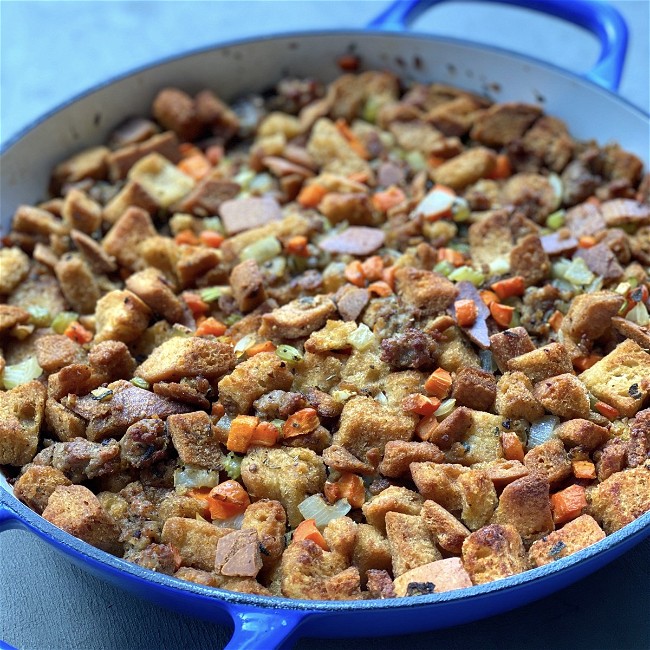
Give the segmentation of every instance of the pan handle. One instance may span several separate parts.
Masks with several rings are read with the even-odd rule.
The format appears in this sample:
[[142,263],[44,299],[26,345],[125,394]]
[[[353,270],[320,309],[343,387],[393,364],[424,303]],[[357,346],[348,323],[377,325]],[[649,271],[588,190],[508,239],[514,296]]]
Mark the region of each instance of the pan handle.
[[295,630],[307,614],[303,612],[280,609],[254,609],[231,604],[229,611],[233,619],[234,627],[234,632],[225,650],[257,650],[261,648],[265,650],[279,650],[283,648],[291,648],[296,639]]
[[[612,6],[597,0],[480,0],[487,2],[492,2],[523,7],[558,17],[586,29],[597,37],[601,46],[600,56],[592,69],[584,74],[586,78],[609,90],[616,91],[619,86],[627,49],[628,35],[628,28],[621,14]],[[417,17],[430,8],[448,0],[397,0],[370,23],[367,28],[388,31],[402,31],[407,29]]]

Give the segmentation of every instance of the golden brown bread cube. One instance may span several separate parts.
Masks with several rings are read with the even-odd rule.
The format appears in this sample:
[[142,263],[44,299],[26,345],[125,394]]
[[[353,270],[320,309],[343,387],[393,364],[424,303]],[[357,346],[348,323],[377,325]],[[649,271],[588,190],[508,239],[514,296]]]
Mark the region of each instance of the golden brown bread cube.
[[580,446],[591,451],[603,445],[611,437],[608,429],[595,423],[585,419],[576,418],[562,423],[555,429],[554,434],[566,445],[570,447]]
[[14,485],[14,494],[17,498],[39,514],[42,513],[47,505],[49,498],[58,485],[64,485],[65,486],[73,484],[63,473],[54,467],[48,466],[35,465],[29,464]]
[[309,338],[305,343],[305,350],[309,352],[318,353],[333,351],[346,351],[350,349],[351,345],[348,340],[349,335],[357,330],[357,324],[353,321],[328,320],[323,328],[312,333]]
[[429,499],[434,501],[450,511],[460,511],[462,507],[462,500],[461,491],[457,483],[458,477],[463,473],[469,471],[466,467],[458,464],[441,464],[428,462],[411,463],[410,467],[411,475],[420,495],[425,499]]
[[468,472],[460,473],[456,482],[460,490],[461,500],[461,519],[470,530],[476,530],[487,523],[493,514],[498,502],[495,487],[488,473],[484,470],[471,468]]
[[183,303],[176,295],[170,282],[161,271],[149,267],[142,271],[132,274],[126,281],[126,288],[139,297],[155,314],[159,314],[171,323],[182,322],[184,315],[184,308]]
[[556,486],[571,475],[572,471],[572,466],[567,453],[566,453],[563,442],[557,438],[552,438],[528,450],[524,458],[524,464],[531,473],[537,473],[546,478],[551,486]]
[[253,499],[267,498],[279,501],[286,510],[288,522],[293,527],[297,526],[303,518],[298,509],[298,505],[308,496],[322,491],[326,477],[325,466],[320,456],[310,449],[296,447],[282,448],[251,447],[242,461],[241,468],[242,481]]
[[88,360],[94,374],[101,378],[102,382],[113,382],[119,379],[129,379],[132,377],[136,367],[136,362],[125,343],[121,341],[108,340],[98,343],[92,347],[88,354]]
[[480,360],[473,348],[464,338],[460,329],[454,326],[445,330],[445,337],[439,344],[438,365],[442,368],[450,372],[456,372],[461,369],[467,367],[480,367]]
[[106,294],[97,301],[95,309],[96,332],[95,339],[97,343],[110,340],[117,340],[126,343],[132,343],[146,330],[152,312],[141,299],[128,290],[115,290]]
[[650,510],[650,464],[646,463],[645,465],[615,473],[594,488],[589,494],[590,505],[588,511],[601,525],[607,534],[611,534]]
[[72,364],[62,368],[60,371],[49,376],[48,381],[48,397],[55,400],[59,400],[70,394],[75,394],[82,395],[86,394],[98,386],[101,380],[92,370],[88,364]]
[[42,514],[44,518],[63,530],[96,547],[118,556],[122,554],[122,544],[119,540],[120,530],[113,518],[105,511],[97,497],[86,487],[79,485],[58,485],[52,493]]
[[455,376],[453,381],[451,397],[454,398],[459,406],[463,406],[480,411],[492,411],[496,397],[497,387],[497,383],[493,374],[478,368],[469,367],[460,369]]
[[564,346],[559,343],[551,343],[534,350],[520,355],[509,360],[507,364],[509,371],[522,371],[531,381],[534,384],[547,378],[566,373],[573,373],[573,368],[571,360]]
[[79,254],[67,253],[57,263],[54,270],[62,291],[67,301],[73,309],[81,314],[89,314],[95,311],[95,307],[101,294],[98,284],[91,269]]
[[109,153],[109,148],[102,146],[85,149],[60,163],[54,168],[51,179],[51,189],[53,194],[58,194],[61,187],[66,183],[74,183],[85,178],[91,178],[100,180],[106,178],[107,166],[107,157]]
[[129,207],[117,220],[103,239],[102,244],[105,251],[116,259],[119,265],[131,270],[135,270],[143,267],[143,261],[139,255],[139,245],[148,238],[156,236],[157,232],[148,212],[138,207]]
[[233,296],[240,311],[246,313],[253,310],[258,306],[266,299],[266,295],[263,276],[255,259],[250,259],[242,262],[234,267],[229,278],[229,282],[233,290]]
[[362,511],[368,523],[377,528],[380,532],[384,534],[386,530],[385,517],[388,512],[396,512],[413,515],[418,515],[422,507],[423,499],[420,495],[404,487],[396,486],[391,486],[374,496],[362,506]]
[[[457,461],[465,465],[472,465],[479,462],[489,462],[504,457],[499,433],[504,429],[504,419],[499,415],[474,410],[471,411],[472,421],[470,428],[462,439],[462,449]],[[456,459],[453,448],[448,454],[448,458]]]
[[533,394],[533,385],[529,378],[522,372],[505,372],[499,379],[497,383],[497,392],[495,406],[497,413],[505,418],[522,419],[533,422],[544,415],[544,408]]
[[323,171],[345,176],[359,172],[369,173],[370,169],[367,161],[360,157],[352,148],[349,143],[341,134],[333,122],[329,119],[322,117],[316,121],[311,131],[311,135],[307,144],[307,151],[314,161]]
[[218,470],[223,468],[223,453],[217,439],[212,430],[210,417],[203,410],[194,412],[171,415],[167,418],[167,428],[170,434],[175,448],[182,463]]
[[442,558],[440,551],[436,548],[434,540],[426,524],[420,516],[404,514],[396,512],[387,512],[385,517],[386,533],[391,550],[393,574],[396,578],[407,571]]
[[508,484],[527,475],[529,471],[524,464],[516,460],[497,459],[488,463],[482,463],[475,465],[475,468],[484,469],[492,481],[496,489],[500,490]]
[[490,338],[490,349],[493,353],[493,357],[500,371],[504,373],[507,371],[508,360],[534,350],[535,346],[528,333],[524,327],[520,327],[510,328],[494,334]]
[[528,553],[529,562],[533,567],[545,565],[574,553],[605,538],[605,534],[596,521],[589,514],[585,514],[567,523],[560,529],[553,532],[532,544]]
[[198,116],[194,99],[186,93],[176,88],[164,88],[156,95],[152,107],[152,111],[155,118],[163,127],[173,130],[183,140],[193,140],[201,133],[203,126]]
[[[397,440],[390,440],[385,444],[384,456],[378,468],[380,473],[384,476],[394,478],[406,473],[409,469],[409,465],[413,462],[444,462],[445,457],[436,444],[429,442],[416,442]],[[449,419],[450,415],[445,421]]]
[[71,229],[78,230],[89,235],[93,233],[100,227],[102,218],[102,208],[98,203],[82,191],[77,188],[73,188],[65,196],[62,208],[62,215],[63,221],[69,225]]
[[158,205],[154,198],[138,183],[134,181],[129,181],[124,186],[104,207],[102,215],[105,222],[112,225],[117,222],[130,206],[134,206],[142,209],[153,216],[158,209]]
[[588,418],[590,413],[590,405],[588,392],[584,384],[573,374],[566,373],[547,378],[534,385],[533,396],[538,400],[547,411],[561,418]]
[[213,572],[204,571],[190,567],[185,567],[181,566],[174,574],[174,577],[206,586],[215,587],[219,588],[224,586],[226,580],[225,576],[218,575]]
[[0,304],[0,333],[3,333],[14,328],[17,325],[26,323],[29,320],[30,316],[29,312],[20,307],[10,305]]
[[78,437],[86,438],[86,421],[71,411],[54,399],[47,397],[44,414],[47,430],[54,435],[59,440],[65,442]]
[[[201,246],[196,246],[184,245],[179,247],[175,268],[175,274],[178,278],[181,286],[185,288],[193,286],[214,269],[215,272],[219,271],[218,267],[221,259],[218,251],[212,248],[208,248]],[[223,269],[210,284],[225,284],[227,280],[227,275]]]
[[471,531],[452,514],[436,502],[431,500],[426,500],[423,505],[421,512],[421,517],[427,527],[432,535],[438,546],[448,552],[458,554],[461,552],[462,546],[465,539],[469,536]]
[[534,122],[541,116],[542,112],[538,106],[517,102],[511,102],[493,105],[481,113],[475,121],[470,134],[471,138],[479,141],[491,147],[499,147],[504,146],[521,137]]
[[151,383],[163,381],[179,381],[185,377],[196,377],[201,376],[211,381],[216,380],[234,367],[236,359],[231,345],[215,340],[198,337],[173,337],[155,348],[150,355],[136,370],[136,374]]
[[540,537],[554,530],[554,526],[549,497],[549,481],[540,474],[530,474],[511,483],[505,487],[499,499],[499,503],[493,517],[493,523],[512,525],[519,533],[525,543],[534,541]]
[[396,292],[400,298],[408,307],[419,310],[426,315],[434,315],[446,309],[457,295],[457,290],[454,284],[446,278],[431,271],[417,269],[410,267],[405,267],[397,270],[395,274],[395,282]]
[[279,358],[274,352],[259,353],[237,365],[233,371],[218,383],[220,401],[229,413],[237,413],[244,414],[248,412],[256,399],[273,390],[290,390],[294,377],[287,363]]
[[352,562],[359,570],[363,583],[368,571],[375,570],[391,570],[391,553],[390,546],[386,537],[384,537],[378,529],[370,524],[363,523],[358,525],[356,539],[352,557]]
[[[616,408],[623,417],[633,417],[641,407],[648,393],[648,388],[643,388],[643,381],[650,377],[650,354],[642,349],[635,341],[628,339],[621,343],[610,353],[580,375],[580,379],[591,393],[597,398]],[[636,385],[638,390],[631,395],[630,387]]]
[[299,298],[263,315],[259,335],[274,340],[295,339],[310,335],[314,331],[321,329],[336,312],[336,306],[332,299],[327,296],[319,295],[314,297],[308,296]]
[[0,294],[10,294],[29,272],[30,264],[29,258],[19,247],[8,247],[0,249]]
[[528,568],[525,550],[520,536],[516,528],[510,525],[491,524],[481,528],[467,537],[462,546],[462,558],[464,567],[468,572],[474,584],[482,584],[510,576],[524,571]]
[[36,340],[35,345],[36,355],[39,366],[47,373],[53,373],[57,372],[67,365],[86,362],[86,355],[82,347],[77,343],[66,336],[54,334],[43,336]]
[[426,593],[439,593],[472,586],[470,577],[459,558],[446,558],[423,565],[406,572],[394,580],[394,588],[397,596],[420,595]]
[[571,302],[570,308],[562,322],[561,330],[578,343],[585,338],[590,341],[594,341],[604,335],[612,326],[612,317],[616,316],[625,301],[625,297],[612,291],[599,291],[592,293],[586,293],[575,296]]
[[172,544],[180,553],[182,565],[206,571],[214,571],[216,550],[219,539],[232,532],[233,529],[216,527],[204,520],[176,517],[171,517],[164,522],[161,535],[161,543]]
[[496,154],[491,150],[484,147],[473,147],[454,157],[432,170],[431,175],[435,182],[456,190],[460,190],[486,176],[492,171],[496,164]]
[[244,514],[242,529],[252,529],[256,531],[259,539],[259,543],[264,549],[262,553],[263,571],[268,573],[274,569],[280,559],[285,547],[286,522],[287,518],[284,508],[278,500],[262,499],[248,506]]
[[38,380],[32,380],[7,391],[0,391],[0,465],[8,465],[21,466],[30,462],[36,453],[41,425],[44,414],[47,390]]

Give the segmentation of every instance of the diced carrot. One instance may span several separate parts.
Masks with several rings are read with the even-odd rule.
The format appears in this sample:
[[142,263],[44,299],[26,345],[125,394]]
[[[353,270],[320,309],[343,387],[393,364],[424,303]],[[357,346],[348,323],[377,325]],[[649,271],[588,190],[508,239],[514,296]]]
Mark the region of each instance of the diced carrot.
[[216,402],[212,404],[211,413],[214,418],[219,419],[225,414],[225,408],[220,402]]
[[251,357],[259,353],[264,352],[271,352],[275,351],[276,347],[271,341],[265,341],[256,344],[247,349],[245,353],[247,357]]
[[180,245],[184,244],[191,245],[197,245],[201,242],[193,231],[189,229],[186,229],[181,231],[175,236],[174,240],[176,244]]
[[347,175],[347,178],[353,182],[365,184],[369,181],[370,177],[369,173],[366,171],[357,171],[351,173]]
[[428,416],[433,414],[439,407],[441,402],[437,397],[430,397],[417,393],[412,393],[403,398],[401,404],[402,408],[407,412],[423,416]]
[[602,415],[607,418],[611,420],[617,419],[620,415],[620,412],[614,407],[600,400],[595,403],[594,408]]
[[457,267],[462,266],[465,262],[465,258],[463,254],[459,251],[449,248],[438,248],[438,261],[446,261]]
[[590,368],[603,358],[601,355],[593,354],[589,354],[591,355],[581,356],[573,359],[573,364],[577,371],[582,372]]
[[383,191],[376,192],[372,198],[372,204],[379,212],[387,212],[392,208],[402,203],[406,200],[406,196],[402,190],[396,186],[392,186]]
[[514,308],[510,306],[501,304],[496,302],[494,302],[489,305],[490,312],[495,321],[501,326],[506,328],[510,326],[514,313]]
[[338,483],[334,482],[326,481],[323,487],[323,493],[328,503],[333,504],[341,498],[340,491]]
[[560,330],[564,317],[561,311],[556,310],[551,316],[548,321],[551,328],[556,332]]
[[369,293],[373,293],[381,297],[385,297],[393,294],[393,290],[386,282],[382,281],[376,281],[369,284],[367,288]]
[[205,154],[210,163],[214,166],[218,165],[223,158],[224,154],[224,150],[223,146],[219,145],[211,145],[206,149]]
[[390,288],[394,291],[395,287],[395,275],[398,269],[396,266],[391,266],[384,269],[382,273],[382,280],[388,284]]
[[438,368],[431,374],[425,382],[424,388],[428,394],[441,399],[446,398],[452,385],[452,378],[450,373],[442,368]]
[[191,155],[180,160],[177,165],[178,169],[195,180],[199,181],[209,174],[212,169],[212,165],[208,159],[200,150],[198,153]]
[[487,290],[480,290],[479,294],[484,304],[489,307],[491,303],[496,302],[500,302],[499,298],[493,291]]
[[225,324],[213,317],[204,318],[197,327],[195,334],[197,336],[206,336],[210,335],[218,337],[223,335],[227,331],[227,327]]
[[217,232],[209,230],[205,230],[200,233],[199,238],[202,243],[209,247],[214,248],[219,248],[225,239],[224,236]]
[[590,248],[596,245],[597,241],[595,237],[590,235],[584,235],[579,237],[578,244],[580,248]]
[[360,157],[367,160],[370,156],[365,146],[356,134],[352,131],[347,123],[343,118],[337,119],[335,124],[338,130],[347,141],[351,149]]
[[428,156],[427,163],[429,167],[434,168],[441,166],[442,164],[446,162],[446,159],[439,156],[437,156],[432,154]]
[[384,267],[383,259],[377,255],[369,257],[362,262],[362,271],[365,278],[371,282],[383,279],[382,278],[382,274]]
[[502,301],[510,297],[523,295],[525,290],[525,279],[521,276],[515,276],[513,277],[504,279],[492,284],[491,288]]
[[262,421],[256,426],[249,444],[252,445],[258,445],[271,447],[277,443],[279,436],[279,431],[277,427],[270,422]]
[[93,339],[93,333],[85,328],[77,321],[73,321],[65,328],[64,335],[73,341],[81,345],[88,343]]
[[310,407],[307,407],[293,413],[286,421],[283,426],[283,438],[289,438],[309,433],[315,429],[321,424],[316,410]]
[[571,462],[574,475],[577,479],[593,480],[597,477],[595,465],[593,462],[586,460],[575,460]]
[[518,436],[512,431],[501,431],[501,443],[506,460],[516,460],[520,462],[524,462],[524,448],[522,443]]
[[478,308],[474,301],[470,299],[463,299],[461,300],[455,301],[454,306],[457,324],[461,327],[470,327],[475,323],[478,316]]
[[438,422],[434,414],[425,417],[420,420],[416,427],[416,436],[423,441],[428,441],[435,430],[438,426]]
[[352,54],[347,54],[340,56],[337,60],[337,64],[342,71],[350,72],[354,72],[358,70],[361,62],[359,56]]
[[239,415],[232,420],[226,446],[228,450],[239,453],[246,453],[256,427],[259,423],[259,419],[255,416]]
[[192,313],[195,319],[197,319],[207,313],[209,309],[209,304],[202,300],[198,294],[191,292],[185,292],[181,295],[183,299]]
[[352,508],[360,508],[364,504],[366,495],[363,481],[361,477],[351,472],[343,472],[340,478],[336,482],[339,489],[340,498],[345,498]]
[[576,518],[581,515],[587,506],[587,502],[585,494],[585,488],[579,485],[574,484],[567,488],[550,496],[550,501],[553,514],[553,519],[556,524],[561,524]]
[[298,525],[293,534],[292,541],[293,542],[308,540],[312,541],[326,551],[329,551],[329,547],[325,539],[316,526],[314,519],[308,519],[303,521]]
[[496,163],[494,168],[486,177],[495,180],[504,179],[510,177],[512,173],[512,170],[509,158],[506,154],[498,154],[496,158]]
[[238,514],[243,513],[250,504],[250,498],[248,494],[241,484],[234,480],[228,480],[213,488],[210,492],[208,498],[208,502],[210,513],[212,519],[227,519]]
[[365,276],[363,272],[362,263],[358,260],[354,260],[346,266],[344,273],[345,278],[351,283],[359,287],[364,287],[366,282]]
[[303,187],[298,195],[297,200],[300,205],[305,208],[316,208],[327,192],[327,189],[318,183],[313,183]]
[[290,238],[285,245],[285,250],[287,254],[302,257],[309,257],[310,253],[308,247],[309,240],[306,236],[298,235]]

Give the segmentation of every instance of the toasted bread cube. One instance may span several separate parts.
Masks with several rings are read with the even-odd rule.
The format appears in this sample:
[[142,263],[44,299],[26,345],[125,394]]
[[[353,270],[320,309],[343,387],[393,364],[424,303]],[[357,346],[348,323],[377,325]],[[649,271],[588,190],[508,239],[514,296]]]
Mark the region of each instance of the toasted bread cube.
[[387,512],[395,512],[413,515],[418,515],[422,507],[423,499],[420,495],[404,487],[391,486],[374,496],[362,506],[362,511],[368,523],[375,527],[383,534],[386,530],[385,518]]
[[0,294],[10,294],[28,274],[30,266],[30,261],[28,256],[18,247],[0,249]]
[[262,316],[262,325],[259,331],[260,335],[273,340],[296,339],[308,336],[313,332],[321,329],[336,312],[336,305],[329,296],[320,295],[314,297],[306,296],[290,302]]
[[101,379],[93,373],[92,368],[87,364],[72,364],[62,368],[60,371],[49,376],[47,392],[49,398],[56,400],[60,400],[69,394],[81,395],[85,395],[95,388],[101,383]]
[[0,464],[22,466],[30,462],[35,455],[38,445],[40,428],[44,413],[47,392],[44,386],[35,379],[4,392],[0,391]]
[[66,160],[58,164],[53,171],[51,181],[52,194],[58,194],[62,186],[66,183],[74,183],[86,178],[96,179],[100,180],[106,178],[107,168],[107,157],[110,152],[108,148],[103,146],[99,146],[83,150]]
[[82,314],[90,314],[94,311],[101,294],[98,284],[90,267],[80,255],[70,253],[63,256],[56,264],[54,270],[62,291],[67,301],[74,310]]
[[503,417],[481,411],[471,411],[471,425],[461,440],[461,444],[455,443],[447,454],[447,458],[469,466],[481,462],[489,462],[503,457],[503,450],[500,438],[500,434],[504,427],[504,421]]
[[241,468],[242,481],[253,499],[267,498],[279,501],[285,509],[289,523],[293,527],[297,526],[303,518],[297,506],[308,496],[322,491],[326,477],[325,466],[320,456],[310,449],[295,447],[272,448],[252,447],[242,461]]
[[529,474],[528,468],[522,463],[516,460],[499,459],[488,463],[480,463],[475,465],[474,468],[479,469],[484,469],[492,481],[496,489],[500,490],[508,484]]
[[434,315],[445,310],[451,303],[457,295],[457,290],[454,284],[446,278],[431,271],[417,269],[410,267],[399,268],[395,275],[396,292],[408,307],[422,311],[426,315]]
[[359,524],[357,528],[357,535],[352,557],[352,562],[359,570],[362,580],[366,576],[368,571],[377,570],[390,570],[392,565],[391,562],[391,549],[388,541],[377,528],[369,524]]
[[164,523],[161,535],[161,543],[171,544],[179,551],[181,558],[181,565],[207,571],[213,571],[215,567],[215,559],[218,540],[234,530],[229,528],[219,528],[204,520],[176,517],[170,517]]
[[315,353],[346,350],[350,349],[351,345],[348,340],[349,335],[357,330],[357,324],[353,321],[328,320],[323,328],[313,332],[305,343],[305,350]]
[[267,573],[273,570],[279,561],[284,550],[287,517],[283,506],[278,500],[262,499],[246,507],[242,524],[242,529],[252,529],[256,531],[259,539],[259,544],[263,549],[262,553],[263,571]]
[[508,370],[508,361],[513,358],[535,350],[535,346],[528,333],[524,327],[515,327],[496,333],[490,337],[490,348],[493,354],[493,357],[500,371],[504,373]]
[[161,315],[171,323],[180,322],[184,316],[184,309],[183,302],[176,296],[170,283],[162,272],[151,267],[130,276],[126,281],[126,287],[140,298],[153,312]]
[[522,372],[506,372],[498,380],[495,406],[498,414],[506,418],[517,419],[523,419],[532,422],[544,416],[544,408],[533,394],[533,385],[529,378]]
[[181,171],[165,157],[157,152],[153,152],[142,158],[132,166],[128,173],[129,180],[139,183],[155,200],[161,207],[166,208],[173,204],[191,191],[195,185],[195,180]]
[[216,470],[223,469],[223,453],[217,439],[212,430],[210,418],[203,410],[194,412],[171,415],[167,418],[167,427],[182,463]]
[[552,487],[556,486],[571,475],[572,471],[572,465],[566,452],[562,441],[557,438],[551,438],[528,451],[524,458],[524,464],[530,472],[539,474],[547,479]]
[[86,355],[82,347],[77,343],[66,336],[53,334],[44,336],[37,339],[35,343],[36,355],[39,366],[47,373],[53,373],[57,372],[67,365],[78,363],[83,363],[86,359]]
[[292,388],[296,391],[303,392],[312,387],[317,387],[321,390],[327,392],[336,386],[340,380],[341,371],[343,366],[342,362],[337,356],[330,354],[321,354],[311,353],[307,351],[302,362],[300,372],[296,374]]
[[138,182],[130,181],[104,206],[103,213],[103,217],[104,221],[111,225],[117,222],[130,206],[134,206],[142,209],[153,216],[159,207],[156,201]]
[[484,147],[473,147],[439,165],[431,173],[433,180],[438,183],[456,190],[460,190],[486,176],[492,171],[496,163],[496,157],[493,151]]
[[572,300],[570,308],[562,322],[561,330],[577,342],[584,338],[593,341],[603,336],[612,327],[612,317],[616,316],[625,301],[624,296],[612,291],[597,291],[597,292],[578,295]]
[[410,570],[443,558],[436,547],[428,528],[421,517],[416,515],[410,515],[394,512],[387,512],[385,518],[387,538],[390,546],[392,558],[393,575],[397,577]]
[[211,381],[216,380],[234,367],[236,360],[232,346],[216,340],[198,337],[173,337],[155,348],[150,355],[136,370],[136,375],[151,383],[166,381],[177,382],[186,377],[204,377]]
[[552,343],[513,358],[507,362],[508,370],[513,371],[522,371],[530,380],[534,384],[549,377],[553,377],[560,374],[573,373],[573,368],[572,363],[565,347],[559,343]]
[[231,286],[233,290],[233,295],[240,311],[246,313],[253,310],[263,302],[266,298],[266,294],[264,284],[264,278],[255,259],[248,259],[235,266],[231,272],[229,280]]
[[460,369],[457,373],[454,379],[451,397],[457,400],[457,404],[481,411],[492,411],[496,397],[497,387],[497,383],[493,374],[477,368],[468,367]]
[[72,440],[78,437],[86,438],[86,421],[71,411],[54,399],[47,397],[44,414],[47,429],[54,434],[58,440],[64,442]]
[[415,568],[394,579],[394,588],[397,596],[419,595],[425,593],[440,593],[472,586],[470,577],[459,558],[446,558]]
[[225,284],[227,280],[227,274],[218,268],[221,258],[219,252],[215,249],[202,246],[183,245],[179,247],[175,270],[175,274],[178,278],[181,286],[185,288],[193,286],[214,269],[218,276],[210,282],[213,284]]
[[605,533],[590,515],[585,514],[567,523],[560,529],[553,532],[532,544],[529,550],[528,556],[531,566],[541,566],[572,554],[605,538]]
[[181,566],[174,574],[174,577],[206,586],[215,587],[223,587],[226,579],[224,576],[218,575],[213,572],[204,571],[190,567],[185,567]]
[[[444,455],[436,445],[429,442],[412,442],[397,440],[391,440],[386,443],[384,451],[384,456],[379,466],[379,470],[382,475],[388,477],[398,477],[407,472],[412,462],[435,462],[442,463],[445,459]],[[445,421],[451,417],[450,415]]]
[[538,400],[547,411],[562,418],[588,418],[590,413],[590,405],[588,392],[584,384],[573,374],[566,373],[545,379],[534,385],[533,396]]
[[127,343],[132,343],[146,330],[152,312],[143,301],[130,291],[115,290],[106,294],[97,302],[95,310],[96,330],[95,343],[110,340],[117,340]]
[[571,447],[580,446],[591,451],[603,445],[610,437],[610,433],[607,428],[585,419],[576,418],[562,423],[555,429],[554,434],[566,445]]
[[441,464],[428,462],[411,463],[410,467],[411,475],[420,495],[426,499],[432,500],[439,504],[449,511],[455,512],[462,510],[462,497],[460,488],[457,484],[458,477],[463,473],[469,471],[466,467],[458,464]]
[[348,565],[351,561],[356,543],[358,525],[346,516],[340,516],[328,522],[323,531],[323,536],[329,548],[329,551],[337,554],[344,558]]
[[29,464],[14,485],[14,493],[17,498],[39,514],[43,512],[48,502],[50,496],[59,485],[67,486],[73,484],[61,471],[51,466]]
[[257,354],[236,366],[232,373],[222,378],[218,385],[220,401],[229,413],[237,413],[244,414],[248,412],[256,399],[273,390],[281,390],[288,391],[291,387],[294,377],[287,363],[279,358],[274,352],[263,352]]
[[42,514],[44,518],[63,530],[96,547],[115,555],[122,555],[122,544],[119,540],[120,530],[113,518],[105,511],[97,497],[86,487],[79,485],[58,485],[52,493]]
[[451,553],[460,554],[464,540],[470,535],[470,530],[463,525],[457,518],[436,502],[431,500],[424,501],[421,513],[422,519],[437,543],[444,550]]
[[30,317],[30,313],[21,307],[10,305],[0,304],[0,333],[3,333],[14,328],[17,325],[26,323]]
[[[643,387],[643,380],[650,377],[650,355],[633,340],[627,339],[621,343],[610,353],[580,375],[580,379],[591,393],[597,398],[616,408],[623,417],[633,417],[641,407],[649,389]],[[634,384],[638,389],[632,397],[629,391]]]
[[63,221],[69,225],[71,229],[78,230],[89,235],[95,232],[101,226],[102,213],[102,209],[100,205],[86,194],[77,188],[73,188],[65,196],[62,208],[62,213]]
[[463,544],[462,551],[463,565],[468,572],[474,584],[482,584],[507,577],[524,571],[528,568],[525,551],[521,538],[516,528],[510,525],[491,524],[483,527],[467,537]]
[[611,534],[639,517],[650,509],[650,465],[646,465],[615,473],[594,488],[589,495],[590,504],[588,512],[600,523],[607,534]]
[[480,368],[480,360],[478,356],[471,345],[463,339],[460,328],[454,327],[449,327],[445,332],[445,338],[439,344],[438,365],[442,368],[450,372],[456,372],[463,368],[470,367]]
[[94,373],[101,377],[103,382],[112,382],[121,379],[129,379],[132,377],[136,367],[136,362],[125,343],[111,340],[98,343],[91,349],[88,355],[88,360]]
[[499,499],[499,503],[493,518],[493,523],[512,525],[519,533],[525,543],[534,541],[540,537],[554,530],[554,524],[550,504],[548,479],[538,474],[530,474],[511,483],[505,487]]
[[492,516],[497,505],[497,495],[494,485],[486,471],[473,468],[459,475],[457,481],[461,496],[461,519],[470,530],[476,530],[487,523]]
[[139,253],[139,245],[149,238],[158,235],[148,212],[138,207],[129,207],[118,219],[103,239],[102,244],[105,251],[116,259],[119,265],[131,270],[139,269],[144,266],[144,262]]

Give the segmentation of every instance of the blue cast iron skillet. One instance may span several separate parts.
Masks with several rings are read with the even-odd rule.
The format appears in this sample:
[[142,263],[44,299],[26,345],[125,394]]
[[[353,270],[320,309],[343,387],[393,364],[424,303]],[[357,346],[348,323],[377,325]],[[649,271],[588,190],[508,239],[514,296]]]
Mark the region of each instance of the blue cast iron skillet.
[[[538,10],[568,20],[596,34],[602,51],[593,69],[582,77],[529,58],[456,40],[402,34],[419,14],[442,0],[399,0],[361,32],[298,34],[230,44],[213,50],[198,52],[137,71],[83,95],[51,114],[6,145],[2,150],[3,218],[8,218],[17,204],[32,201],[44,191],[52,164],[83,146],[99,143],[126,114],[146,112],[156,91],[164,85],[179,85],[193,91],[210,85],[215,69],[230,65],[230,71],[219,82],[225,99],[265,87],[284,74],[306,74],[331,80],[337,73],[335,58],[352,46],[369,68],[385,68],[420,81],[437,81],[463,86],[456,72],[471,65],[475,81],[471,91],[492,91],[501,100],[532,101],[542,95],[547,112],[565,119],[575,137],[613,139],[648,162],[648,116],[616,96],[627,45],[627,28],[621,16],[613,8],[592,0],[489,0]],[[33,532],[81,568],[138,596],[187,615],[198,616],[217,623],[233,623],[235,630],[228,648],[276,648],[300,636],[337,637],[415,633],[465,623],[513,609],[553,593],[599,569],[650,535],[650,512],[600,542],[549,565],[491,583],[450,592],[403,599],[334,602],[282,599],[229,592],[179,580],[148,570],[109,555],[60,530],[17,501],[4,477],[0,476],[0,531],[16,527]],[[567,114],[567,104],[576,109],[580,118]],[[604,136],[602,127],[616,129]]]

